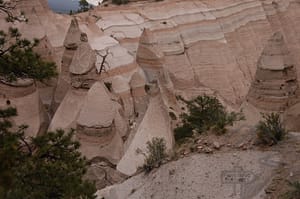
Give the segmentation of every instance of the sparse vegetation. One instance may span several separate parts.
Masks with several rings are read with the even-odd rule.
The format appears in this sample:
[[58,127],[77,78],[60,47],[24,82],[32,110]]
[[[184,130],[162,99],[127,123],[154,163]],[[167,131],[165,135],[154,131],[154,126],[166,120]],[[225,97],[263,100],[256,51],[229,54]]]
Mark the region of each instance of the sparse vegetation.
[[186,137],[192,137],[192,131],[199,133],[207,132],[208,131],[212,131],[218,134],[222,134],[226,132],[226,126],[231,126],[236,121],[243,120],[244,118],[242,112],[237,113],[235,112],[227,112],[225,108],[219,101],[216,97],[214,97],[203,95],[205,96],[199,96],[192,100],[188,101],[179,96],[178,99],[182,101],[186,104],[188,110],[187,113],[181,114],[182,121],[182,125],[178,127],[174,130],[175,134],[175,139],[177,141]]
[[119,5],[124,4],[130,3],[129,2],[129,0],[112,0],[112,3],[115,4]]
[[259,122],[257,126],[256,127],[256,131],[258,139],[258,140],[261,144],[268,145],[272,145],[276,144],[281,140],[283,139],[286,133],[286,132],[280,119],[280,115],[277,113],[273,113],[269,114],[263,114],[263,120]]
[[288,181],[288,184],[290,188],[284,195],[283,193],[282,199],[299,199],[300,197],[300,181],[298,181],[292,182]]
[[21,38],[21,34],[19,33],[18,29],[14,28],[10,28],[8,34],[0,30],[0,75],[7,81],[13,81],[19,78],[30,78],[35,79],[41,81],[48,79],[57,75],[55,63],[51,62],[47,62],[43,60],[38,54],[33,51],[34,47],[38,45],[38,40],[35,40],[32,42],[26,39]]
[[186,124],[184,124],[174,129],[174,135],[176,142],[178,142],[184,139],[189,137],[193,137],[193,129],[190,125]]
[[87,1],[85,0],[80,0],[79,3],[79,8],[77,12],[80,13],[80,12],[84,12],[88,11],[91,7]]
[[167,156],[166,149],[166,143],[164,139],[162,138],[153,138],[152,140],[147,142],[147,149],[146,153],[142,153],[145,157],[145,161],[143,166],[142,169],[147,173],[149,173],[152,169],[160,167]]
[[17,110],[13,108],[9,108],[4,110],[0,110],[0,174],[0,198],[10,199],[19,198],[29,199],[34,198],[80,198],[91,199],[96,198],[94,194],[96,190],[94,184],[82,179],[86,171],[87,162],[78,150],[80,146],[78,142],[72,140],[73,132],[65,133],[62,129],[55,132],[49,132],[41,136],[26,138],[24,132],[28,126],[22,125],[15,132],[9,118],[17,115]]
[[170,111],[169,114],[170,118],[173,120],[177,120],[177,115],[176,117],[175,113]]

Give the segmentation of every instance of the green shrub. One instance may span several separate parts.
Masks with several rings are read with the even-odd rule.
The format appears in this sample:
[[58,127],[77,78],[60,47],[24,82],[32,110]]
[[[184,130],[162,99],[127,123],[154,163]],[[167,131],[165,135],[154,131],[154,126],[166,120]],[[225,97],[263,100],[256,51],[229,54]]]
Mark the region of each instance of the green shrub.
[[124,4],[126,4],[130,1],[128,0],[112,0],[112,3],[115,4],[119,5]]
[[170,111],[169,114],[169,115],[172,120],[176,120],[177,118],[175,114],[175,113]]
[[278,141],[282,140],[284,137],[286,133],[286,131],[283,126],[281,121],[280,120],[280,115],[277,113],[273,113],[269,114],[264,114],[263,117],[263,121],[260,121],[256,127],[256,131],[258,139],[261,144],[268,145],[273,145],[278,143]]
[[166,158],[167,157],[166,148],[166,143],[164,139],[162,138],[153,138],[152,140],[147,142],[147,150],[145,155],[144,153],[145,159],[144,164],[142,168],[147,173],[151,171],[152,169],[160,167],[163,162]]
[[187,124],[183,124],[183,125],[178,127],[174,129],[174,133],[175,141],[178,142],[186,138],[194,136],[193,135],[193,128]]
[[194,130],[199,133],[205,132],[211,130],[219,134],[226,133],[226,126],[231,125],[236,121],[243,120],[244,118],[242,112],[237,113],[233,112],[228,113],[223,105],[219,101],[216,97],[214,97],[203,95],[205,96],[199,96],[192,100],[188,101],[179,96],[180,101],[181,100],[186,104],[188,111],[182,114],[181,115],[183,126],[176,129],[177,133],[182,135],[184,131],[187,133],[189,129]]
[[79,3],[79,8],[77,12],[80,13],[81,12],[85,12],[89,10],[92,6],[90,6],[88,2],[85,0],[80,0]]
[[300,181],[297,181],[293,182],[288,182],[289,184],[290,190],[285,193],[282,197],[284,199],[299,199],[300,197]]
[[35,53],[34,48],[39,45],[39,40],[35,39],[32,41],[23,38],[20,32],[15,28],[9,28],[8,33],[3,32],[5,31],[0,30],[0,75],[4,80],[9,82],[17,80],[19,78],[30,78],[35,80],[40,81],[48,80],[58,75],[56,70],[56,66],[54,62],[48,62],[42,59],[39,54]]

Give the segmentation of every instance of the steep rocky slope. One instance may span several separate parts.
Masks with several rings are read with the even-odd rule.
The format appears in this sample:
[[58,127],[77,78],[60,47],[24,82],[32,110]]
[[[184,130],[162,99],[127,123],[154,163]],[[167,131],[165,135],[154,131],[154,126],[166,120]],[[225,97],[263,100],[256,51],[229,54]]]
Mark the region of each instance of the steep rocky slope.
[[[248,119],[243,125],[253,127],[258,119],[257,115],[262,111],[281,111],[290,129],[299,130],[298,120],[299,116],[298,90],[300,70],[300,34],[300,2],[296,0],[171,0],[137,3],[121,6],[97,7],[87,12],[72,16],[55,14],[47,7],[45,0],[21,0],[18,11],[23,10],[29,22],[15,24],[25,37],[42,39],[42,44],[36,49],[46,58],[54,61],[58,64],[59,77],[51,82],[51,86],[31,84],[21,87],[1,83],[1,96],[0,103],[2,107],[7,106],[7,100],[21,112],[16,119],[17,124],[25,123],[29,125],[28,135],[37,135],[46,125],[46,106],[49,120],[49,130],[75,128],[77,138],[82,144],[81,151],[91,160],[102,158],[111,163],[113,168],[132,176],[143,162],[143,158],[135,153],[138,148],[145,150],[145,143],[154,137],[164,137],[170,150],[174,145],[172,130],[176,121],[171,122],[169,111],[179,115],[182,110],[175,96],[180,95],[189,99],[198,95],[205,94],[217,96],[227,108],[237,110],[243,107]],[[1,21],[0,26],[7,29],[8,24]]]

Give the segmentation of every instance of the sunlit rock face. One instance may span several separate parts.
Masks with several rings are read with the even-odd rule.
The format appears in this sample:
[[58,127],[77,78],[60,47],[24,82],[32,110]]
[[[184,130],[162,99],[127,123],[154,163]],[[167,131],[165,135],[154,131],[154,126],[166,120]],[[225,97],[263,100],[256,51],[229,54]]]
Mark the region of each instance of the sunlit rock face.
[[166,140],[167,149],[170,150],[173,146],[173,137],[172,133],[170,129],[170,123],[167,110],[160,96],[159,95],[151,98],[150,101],[149,106],[141,123],[137,130],[136,134],[124,155],[118,164],[117,167],[118,170],[127,175],[133,175],[137,170],[139,166],[143,165],[145,157],[141,154],[137,154],[137,150],[146,151],[146,143],[150,140],[155,137],[160,137]]
[[284,38],[280,32],[276,32],[271,38],[263,51],[261,56],[258,61],[258,66],[256,73],[255,78],[249,91],[247,99],[251,103],[256,107],[267,110],[279,111],[283,111],[292,105],[298,102],[299,87],[298,83],[296,70],[293,63],[293,60],[285,44]]
[[49,129],[54,130],[59,128],[66,129],[76,129],[76,136],[82,145],[81,150],[85,156],[91,159],[95,157],[103,157],[115,164],[119,161],[123,152],[123,144],[122,137],[127,134],[127,125],[124,119],[121,115],[122,111],[121,105],[114,101],[112,99],[109,93],[102,82],[95,82],[88,91],[84,90],[70,89],[60,105],[53,118]]
[[96,82],[87,93],[87,96],[80,111],[76,122],[77,136],[83,145],[82,150],[84,154],[88,157],[95,157],[98,155],[106,158],[114,163],[120,159],[123,152],[123,146],[121,137],[127,131],[126,124],[124,125],[123,117],[120,117],[119,107],[117,103],[112,101],[103,84],[99,82]]

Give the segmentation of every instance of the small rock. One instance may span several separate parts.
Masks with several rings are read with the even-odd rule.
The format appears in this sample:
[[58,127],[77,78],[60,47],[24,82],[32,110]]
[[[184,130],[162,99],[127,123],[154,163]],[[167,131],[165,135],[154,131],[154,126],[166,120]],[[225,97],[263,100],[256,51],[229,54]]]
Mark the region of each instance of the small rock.
[[214,152],[213,151],[210,147],[208,147],[204,149],[204,152],[209,154],[210,153]]
[[242,143],[238,145],[238,148],[243,148],[245,145],[246,144]]
[[222,147],[221,146],[219,142],[213,142],[213,147],[218,150]]

